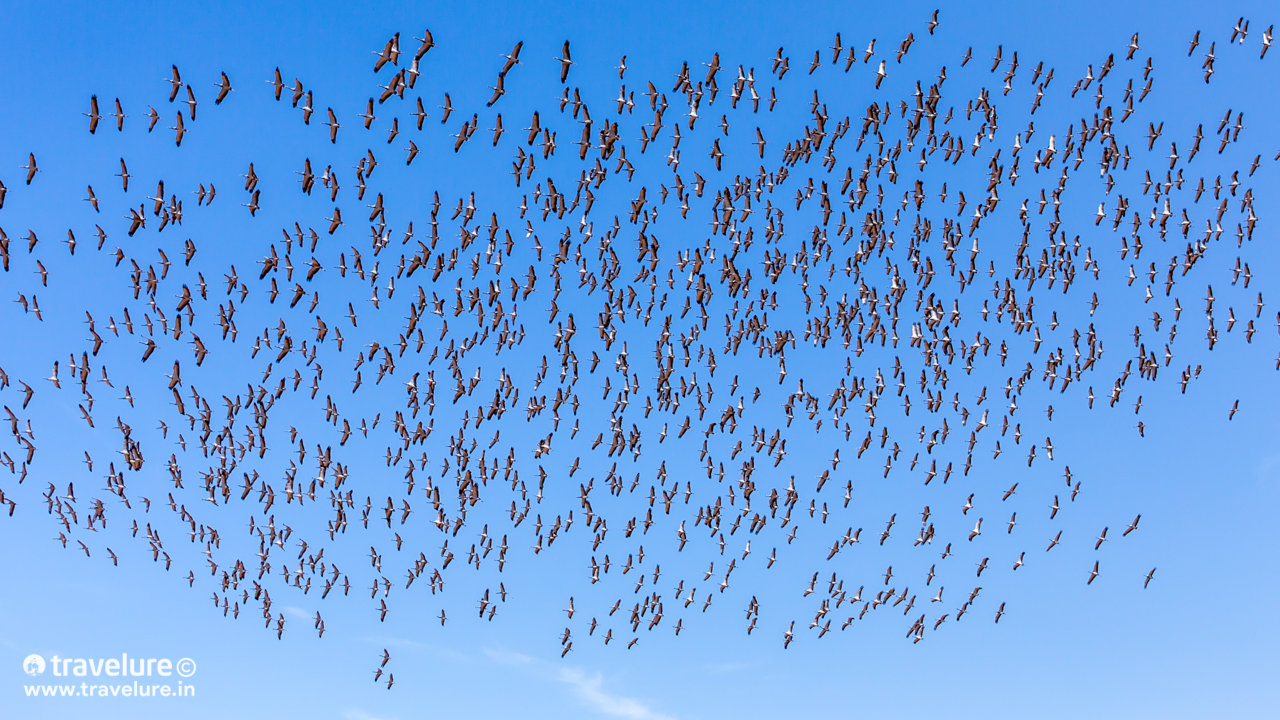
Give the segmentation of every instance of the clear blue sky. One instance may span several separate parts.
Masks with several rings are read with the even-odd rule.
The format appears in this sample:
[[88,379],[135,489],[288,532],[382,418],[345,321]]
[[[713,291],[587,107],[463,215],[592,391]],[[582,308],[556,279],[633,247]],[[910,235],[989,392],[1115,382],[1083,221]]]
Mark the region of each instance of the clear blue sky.
[[[8,272],[0,272],[0,366],[13,383],[0,394],[37,452],[24,481],[0,468],[0,703],[24,717],[457,717],[713,718],[904,713],[947,717],[1265,717],[1277,700],[1272,599],[1280,587],[1264,564],[1276,548],[1273,507],[1280,497],[1276,284],[1278,258],[1271,209],[1277,190],[1274,50],[1260,60],[1266,4],[736,4],[733,9],[666,2],[607,8],[379,3],[359,10],[314,4],[213,10],[154,4],[125,11],[90,4],[11,9],[0,32],[0,226],[11,242]],[[825,144],[743,212],[734,197],[737,228],[755,236],[734,261],[752,269],[750,294],[776,292],[769,337],[791,329],[786,375],[747,335],[737,355],[723,350],[734,299],[719,281],[728,235],[711,235],[711,203],[738,176],[783,166],[783,149],[814,127],[813,98],[827,108]],[[806,326],[859,283],[843,274],[881,185],[894,247],[859,268],[883,299],[887,256],[907,286],[895,348],[844,349],[837,329],[825,348],[805,339]],[[191,657],[198,697],[190,698],[26,698],[23,685],[60,682],[48,672],[34,679],[21,671],[24,657]],[[287,379],[288,388],[268,414],[265,458],[254,447],[230,472],[231,500],[207,503],[202,473],[217,465],[174,405],[168,378],[180,361],[186,411],[199,418],[191,386],[208,399],[214,443],[230,401]],[[428,578],[444,564],[427,478],[441,491],[442,509],[457,517],[457,459],[449,448],[465,414],[489,403],[505,371],[520,392],[508,415],[465,430],[471,472],[513,454],[533,508],[518,528],[508,511],[521,492],[491,477],[455,537],[443,592]],[[971,344],[976,333],[992,338],[969,374],[959,356],[948,364],[949,383],[920,389],[921,349],[908,347],[920,283],[907,254],[917,211],[902,195],[921,181],[932,234],[921,250],[951,338]],[[598,336],[605,290],[580,287],[578,268],[599,275],[601,238],[619,221],[616,289],[632,283],[647,306],[648,280],[636,282],[639,226],[628,221],[641,186],[658,215],[644,231],[661,242],[658,299],[647,327],[632,306],[609,352]],[[578,160],[579,125],[558,99],[577,89],[595,125],[616,122],[634,177],[617,171],[619,152],[601,163],[608,173],[582,230],[582,208],[545,219],[533,189],[551,177],[569,202],[599,148]],[[1070,249],[1077,279],[1050,286],[1040,267],[1069,136],[1112,106],[1119,149],[1113,189],[1098,175],[1101,133],[1072,157],[1054,238]],[[496,333],[458,361],[464,382],[480,373],[473,396],[451,403],[456,385],[443,352],[481,330],[453,290],[500,281],[512,329],[524,325],[524,340],[495,354]],[[313,500],[285,502],[285,472],[295,463],[300,484],[317,475],[317,444],[348,469],[348,528],[330,542],[332,469]],[[755,458],[753,512],[793,479],[800,501],[780,528],[784,508],[757,534],[730,532],[743,460]],[[966,144],[955,165],[930,153],[918,168],[928,129],[907,146],[916,84],[927,94],[944,66],[937,136],[947,132]],[[851,211],[842,180],[881,153],[874,132],[854,149],[870,104],[892,113],[880,128],[888,151],[901,139],[896,183],[872,166],[867,203]],[[1027,200],[1028,260],[1041,277],[1012,283],[1023,311],[1034,296],[1033,325],[1015,335],[991,285],[1011,275],[1022,235],[1019,207]],[[691,267],[676,269],[677,254],[713,248],[703,272],[715,293],[687,368],[679,341],[699,321],[696,304],[682,320]],[[1093,325],[1105,354],[1065,391],[1045,379],[1045,361],[1058,348],[1074,364],[1072,331]],[[419,372],[423,411],[434,433],[388,468],[395,411],[407,413],[405,383]],[[645,397],[654,396],[654,352],[667,313],[675,362],[672,384],[693,383],[675,412],[656,407],[647,420]],[[307,594],[286,584],[281,569],[323,549],[352,585],[323,599],[318,569]],[[825,181],[835,210],[827,228],[832,254],[807,271],[812,309],[791,265],[802,241],[810,251]],[[258,575],[259,536],[270,515],[294,534],[270,554],[271,622],[251,595]],[[357,117],[432,31],[415,87],[377,107],[371,131]],[[316,252],[291,246],[294,281],[258,279],[262,258],[288,251],[279,230],[316,228]],[[474,192],[479,238],[433,283],[435,255],[459,246],[458,199]],[[834,426],[829,397],[842,380],[887,384],[869,426],[865,393]],[[308,388],[317,374],[298,351],[277,362],[279,323],[297,351],[322,318],[332,331],[316,352],[325,373],[314,401]],[[141,471],[122,470],[131,507],[111,493],[105,468],[124,464],[116,418],[129,425],[146,463]],[[944,217],[958,222],[958,265],[979,238],[975,283],[959,293],[943,247]],[[691,130],[686,95],[672,89],[683,62],[695,86],[719,53],[718,98],[704,97]],[[669,163],[674,125],[681,125],[679,174],[708,180],[683,220]],[[639,380],[628,407],[615,413],[642,452],[608,456],[611,410],[627,379]],[[241,560],[247,573],[231,601],[250,589],[238,620],[213,607],[222,572]],[[180,148],[171,129],[187,89],[170,104],[168,79],[175,64],[199,101]],[[88,405],[67,363],[93,348],[85,311],[106,343],[90,358],[91,429],[78,407]],[[439,240],[426,269],[394,278],[401,257],[429,244],[433,193],[440,193]],[[276,69],[314,94],[311,124],[265,83]],[[556,326],[574,314],[580,379],[561,381]],[[669,104],[658,139],[641,153],[640,127],[653,119],[643,92],[651,80]],[[1109,407],[1112,385],[1135,355],[1134,327],[1160,370],[1145,380],[1134,361],[1119,401]],[[669,515],[658,496],[651,527],[624,538],[627,521],[649,509],[647,488],[680,486]],[[411,303],[424,292],[424,349],[398,354]],[[761,109],[729,109],[738,66],[753,72]],[[992,155],[1000,148],[999,205],[970,233],[973,210],[987,198]],[[391,243],[374,256],[366,208],[381,194]],[[554,432],[550,405],[557,390],[577,392],[582,408],[562,407],[550,454],[534,457],[539,440]],[[662,595],[663,619],[632,632],[630,609],[648,594]],[[336,201],[319,184],[304,196],[297,173],[332,166],[341,185]],[[1222,232],[1187,274],[1186,249],[1217,219],[1223,183]],[[183,222],[158,231],[155,188],[183,201]],[[1158,236],[1173,141],[1185,184],[1170,193],[1166,240]],[[1006,380],[1035,365],[1002,437]],[[86,116],[95,94],[105,115],[118,97],[127,116],[122,133],[108,115],[91,136]],[[189,537],[169,494],[204,526],[217,527],[219,546]],[[555,156],[524,144],[531,115],[557,135]],[[590,501],[610,531],[594,551],[580,490],[591,479]],[[571,241],[551,322],[552,258],[567,227]],[[195,322],[174,340],[173,317],[184,284],[192,290]],[[965,107],[986,90],[997,125],[970,154],[984,114]],[[725,548],[697,519],[699,508],[722,501]],[[786,457],[752,451],[752,428],[787,438]],[[505,94],[485,107],[508,52],[524,41]],[[812,420],[803,400],[789,428],[783,407],[800,378],[819,413]],[[862,606],[890,587],[915,597],[913,610]],[[42,497],[50,484],[78,515],[68,530]],[[517,188],[511,170],[517,151],[536,153],[537,170]],[[377,51],[399,32],[400,62],[372,73]],[[148,307],[146,268],[159,272],[161,248],[173,263]],[[370,149],[379,161],[358,201],[355,165]],[[741,398],[737,432],[702,433]],[[1253,237],[1236,246],[1247,191],[1258,219]],[[390,345],[396,369],[375,385],[382,353],[369,359],[369,344]],[[849,72],[831,62],[836,32],[859,60]],[[5,416],[0,449],[20,464],[26,457]],[[378,309],[354,266],[379,264]],[[840,121],[851,122],[830,172],[822,159]],[[497,215],[501,273],[485,257],[491,216]],[[219,306],[235,301],[236,342],[218,328]],[[145,527],[158,531],[173,566],[153,562]],[[466,564],[484,529],[496,540],[478,569]],[[769,241],[766,202],[782,210],[786,235]],[[968,439],[984,409],[991,411],[972,452],[973,470],[963,474]],[[1126,84],[1151,90],[1122,124]],[[430,364],[443,319],[431,313],[433,293],[443,300],[449,333]],[[243,176],[253,164],[261,208],[252,217]],[[455,154],[453,133],[475,114],[476,135]],[[936,530],[933,542],[914,546],[924,505]],[[1054,77],[1029,116],[1040,62]],[[764,254],[788,253],[787,266],[772,284]],[[527,298],[509,299],[534,264],[538,287]],[[862,527],[860,542],[827,559],[832,543]],[[145,204],[147,226],[128,236],[130,208]],[[909,418],[893,375],[895,356],[905,368]],[[560,84],[560,45],[569,40],[575,65]],[[1209,287],[1218,339],[1211,351],[1205,316]],[[1048,169],[1032,168],[1053,137],[1058,155]],[[548,409],[526,422],[528,399],[546,394]],[[574,525],[546,544],[552,524],[574,511]],[[232,265],[250,294],[226,296]],[[427,569],[406,589],[406,572],[423,552]],[[1143,255],[1134,259],[1132,215],[1140,215]],[[251,408],[239,411],[234,441],[244,443]],[[610,555],[613,569],[591,582],[591,563]],[[633,111],[618,112],[619,85],[634,93]],[[1242,15],[1251,22],[1243,45],[1229,41]],[[498,609],[491,620],[476,617],[486,591]],[[147,317],[158,349],[142,364]],[[197,204],[196,185],[217,186],[209,207]],[[426,373],[434,372],[437,405],[428,415]],[[1113,54],[1115,67],[1070,97]],[[848,244],[835,234],[842,210],[853,230]],[[697,392],[715,391],[699,427]],[[780,80],[769,72],[780,50],[790,71]],[[835,572],[846,598],[838,607],[827,583]],[[108,525],[86,527],[96,498]],[[41,170],[28,187],[24,166],[33,152]],[[142,270],[143,293],[134,299],[131,260]],[[1130,202],[1124,222],[1111,229],[1121,195]],[[429,456],[406,486],[407,459]],[[256,499],[268,483],[277,497],[269,511]],[[167,468],[172,453],[185,488],[175,489]],[[12,300],[37,298],[43,321]],[[215,105],[220,72],[235,90]],[[386,576],[394,584],[370,600],[370,584]],[[795,195],[813,178],[814,194],[797,209]],[[211,354],[197,367],[192,331]],[[327,218],[340,207],[345,225],[329,234]],[[1200,154],[1188,161],[1197,126],[1204,126]],[[885,457],[896,442],[902,453],[885,477]],[[1211,82],[1204,83],[1205,52],[1215,51]],[[390,528],[381,518],[389,496],[397,509]],[[325,418],[325,396],[337,403],[340,420]],[[924,613],[922,640],[913,643],[911,624]],[[949,441],[927,448],[946,419]],[[1004,94],[1004,76],[1017,52],[1017,71]],[[768,143],[762,161],[754,144],[757,127]],[[326,109],[342,126],[330,143]],[[291,425],[308,446],[300,463]],[[1133,32],[1140,33],[1134,60],[1125,59]],[[624,487],[608,494],[614,464]],[[21,380],[37,392],[25,410]],[[259,475],[246,501],[243,474]],[[416,128],[418,98],[430,116]],[[933,413],[925,407],[937,393],[945,402]]]

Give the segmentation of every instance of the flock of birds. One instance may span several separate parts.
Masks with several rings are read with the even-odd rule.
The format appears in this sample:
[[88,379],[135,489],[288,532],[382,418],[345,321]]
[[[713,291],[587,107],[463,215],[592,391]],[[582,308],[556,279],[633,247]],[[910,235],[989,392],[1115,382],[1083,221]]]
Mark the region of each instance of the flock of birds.
[[[829,101],[797,79],[782,47],[760,72],[712,54],[679,67],[673,80],[633,80],[621,57],[617,99],[584,98],[568,40],[553,59],[528,57],[522,41],[502,56],[486,107],[501,110],[529,64],[559,70],[558,92],[509,140],[499,111],[481,143],[514,154],[509,180],[487,179],[453,201],[432,188],[425,169],[410,182],[431,200],[421,218],[400,210],[373,148],[343,162],[296,157],[297,178],[259,178],[251,162],[237,180],[167,189],[162,177],[134,178],[124,157],[84,198],[101,217],[90,232],[112,285],[81,314],[39,307],[52,253],[75,254],[85,228],[68,228],[65,249],[40,240],[60,222],[47,215],[18,243],[0,230],[3,279],[24,315],[9,327],[39,338],[41,321],[86,325],[76,347],[8,344],[0,353],[0,395],[10,432],[0,460],[13,478],[0,491],[9,511],[48,512],[63,547],[114,563],[145,557],[211,589],[213,605],[230,617],[251,609],[281,638],[287,622],[274,603],[315,605],[314,632],[325,634],[321,605],[350,594],[386,621],[392,588],[435,596],[462,573],[485,587],[468,611],[492,621],[509,594],[505,564],[576,563],[563,608],[560,656],[587,640],[633,647],[647,631],[679,632],[720,598],[741,598],[752,634],[778,560],[803,579],[762,629],[784,645],[885,617],[915,643],[972,613],[999,623],[1007,602],[986,599],[984,571],[1005,583],[1060,544],[1092,545],[1097,558],[1075,571],[1086,584],[1108,577],[1105,545],[1140,531],[1140,514],[1111,528],[1061,529],[1084,485],[1054,453],[1053,408],[1130,408],[1137,415],[1162,376],[1185,392],[1203,368],[1176,355],[1202,356],[1219,342],[1252,349],[1266,306],[1243,256],[1258,223],[1250,181],[1265,159],[1248,148],[1244,113],[1215,107],[1189,128],[1135,118],[1158,76],[1138,37],[1066,80],[1001,48],[968,51],[931,76],[883,85],[939,26],[938,13],[889,52],[834,42],[797,62],[809,75],[836,74],[844,89]],[[428,31],[405,53],[398,32],[375,55],[376,96],[324,106],[322,155],[354,132],[377,148],[407,134],[403,173],[429,143],[452,149],[465,164],[484,111],[414,92],[437,45]],[[209,265],[185,228],[232,183],[246,210],[235,264]],[[217,80],[214,103],[273,102],[298,108],[307,127],[320,107],[311,88],[274,70],[264,91]],[[166,114],[147,107],[147,134],[166,116],[177,147],[197,128],[198,89],[172,67]],[[39,408],[106,436],[118,455],[71,446],[73,432],[32,427]],[[260,225],[263,207],[311,201],[318,180],[331,211],[299,210],[281,234]],[[1191,39],[1207,84],[1218,61],[1255,36],[1242,17],[1223,49]],[[91,479],[74,481],[42,471],[37,445],[82,459]],[[127,131],[124,106],[89,98],[87,132]],[[753,117],[804,108],[790,135],[768,137]],[[4,372],[28,354],[49,355],[47,379]],[[1094,214],[1060,209],[1084,185],[1105,195]],[[948,78],[969,75],[983,86],[972,99],[947,97]],[[862,509],[878,496],[916,504],[873,519]],[[34,151],[23,168],[26,186],[46,182]],[[499,205],[499,183],[514,185],[519,206]],[[157,188],[135,207],[130,180]],[[374,679],[394,684],[385,651]],[[1011,556],[990,535],[1026,543]],[[908,559],[880,570],[877,551]],[[1198,171],[1211,162],[1232,163],[1227,173]],[[1155,568],[1121,582],[1151,584]],[[958,484],[965,504],[942,505]],[[748,565],[745,590],[726,593]],[[436,112],[449,137],[425,123]],[[197,195],[191,217],[180,195]]]

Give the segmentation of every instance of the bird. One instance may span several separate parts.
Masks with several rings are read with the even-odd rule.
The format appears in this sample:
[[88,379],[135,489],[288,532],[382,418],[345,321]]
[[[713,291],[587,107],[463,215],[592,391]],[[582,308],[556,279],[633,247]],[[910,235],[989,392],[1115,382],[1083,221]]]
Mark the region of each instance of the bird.
[[1132,532],[1137,529],[1139,522],[1141,518],[1141,514],[1138,514],[1132,522],[1126,529],[1123,533],[1122,537],[1126,536]]
[[968,538],[970,542],[976,537],[981,536],[981,528],[982,518],[979,518],[975,525],[973,529],[969,534]]
[[179,148],[186,131],[182,113],[178,111],[175,122],[175,126],[170,126],[167,128],[175,131],[175,145]]
[[124,114],[120,100],[117,97],[114,101],[114,111],[109,115],[116,119],[117,129],[119,132],[123,132],[123,121],[128,116]]
[[495,86],[491,86],[493,93],[488,102],[486,107],[490,107],[494,104],[506,93],[505,88],[505,73],[500,73],[497,79]]
[[188,107],[189,116],[193,122],[196,118],[196,110],[198,103],[194,95],[193,88],[188,84],[186,87],[188,99],[184,102]]
[[[214,85],[220,88],[215,99],[215,105],[220,105],[233,90],[229,79],[226,73],[222,72],[220,82]],[[283,84],[281,83],[277,85],[276,94],[276,99],[278,100]],[[277,68],[276,82],[280,82],[278,69]]]
[[449,93],[445,93],[444,105],[439,106],[444,112],[442,115],[441,124],[446,123],[453,110]]
[[21,167],[27,171],[26,178],[26,184],[30,185],[36,174],[36,173],[41,171],[37,166],[37,165],[34,153],[29,153],[29,157],[27,165]]
[[563,45],[560,57],[555,59],[560,63],[560,80],[563,85],[566,82],[570,67],[575,64],[571,59],[570,50],[570,44],[567,39]]
[[165,80],[171,84],[169,101],[173,102],[177,96],[178,92],[182,88],[184,84],[181,80],[179,71],[176,65],[173,64],[171,77]]
[[329,127],[329,136],[332,144],[336,144],[337,132],[341,126],[337,121],[336,117],[332,108],[328,108],[328,121],[323,124]]
[[285,86],[280,69],[276,66],[273,78],[265,82],[273,86],[275,100],[279,101]]
[[95,134],[101,117],[99,113],[97,95],[91,96],[90,113],[81,113],[90,118],[89,129],[91,134]]
[[379,57],[375,64],[374,69],[375,73],[380,72],[387,62],[397,61],[399,51],[398,47],[399,35],[397,32],[386,44],[381,52],[375,52]]
[[[502,56],[506,61],[499,73],[499,78],[503,77],[516,65],[521,64],[518,58],[524,43],[519,40],[510,53]],[[623,61],[625,64],[625,56]]]

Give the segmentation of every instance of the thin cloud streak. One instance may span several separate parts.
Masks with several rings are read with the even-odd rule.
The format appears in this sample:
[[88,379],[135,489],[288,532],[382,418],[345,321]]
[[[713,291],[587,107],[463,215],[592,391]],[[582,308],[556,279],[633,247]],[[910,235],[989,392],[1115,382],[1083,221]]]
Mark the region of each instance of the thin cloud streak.
[[344,717],[348,720],[394,720],[394,718],[385,718],[372,715],[362,710],[354,708],[345,710]]
[[655,711],[634,699],[611,695],[601,689],[602,679],[599,674],[589,678],[578,669],[561,669],[558,679],[572,686],[576,694],[585,704],[604,714],[636,720],[674,720],[669,716]]

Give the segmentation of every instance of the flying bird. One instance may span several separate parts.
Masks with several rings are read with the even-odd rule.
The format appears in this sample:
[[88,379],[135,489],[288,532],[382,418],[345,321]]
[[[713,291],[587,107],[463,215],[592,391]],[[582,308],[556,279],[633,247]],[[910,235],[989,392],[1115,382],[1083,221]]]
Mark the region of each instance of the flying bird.
[[[227,96],[234,90],[226,73],[222,72],[220,82],[214,85],[220,88],[215,99],[215,105],[220,105]],[[283,86],[281,83],[276,90],[276,99],[279,100],[280,90]],[[278,69],[276,79],[279,80]]]

